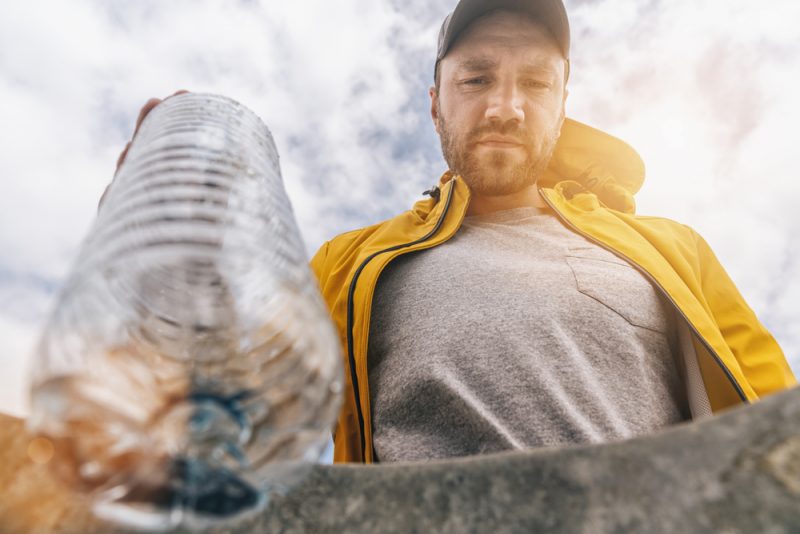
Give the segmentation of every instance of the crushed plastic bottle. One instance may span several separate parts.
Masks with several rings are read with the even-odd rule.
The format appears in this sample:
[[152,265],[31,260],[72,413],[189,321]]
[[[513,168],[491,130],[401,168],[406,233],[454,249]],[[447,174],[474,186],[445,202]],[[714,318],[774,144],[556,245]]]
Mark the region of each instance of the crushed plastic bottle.
[[97,515],[122,524],[151,529],[216,524],[258,511],[272,493],[291,483],[292,466],[319,459],[338,413],[343,382],[338,340],[307,264],[307,257],[280,174],[278,154],[269,130],[255,114],[231,99],[215,95],[191,93],[170,97],[146,117],[83,245],[42,336],[32,374],[30,430],[54,443],[55,455],[50,464],[71,487],[90,494]]

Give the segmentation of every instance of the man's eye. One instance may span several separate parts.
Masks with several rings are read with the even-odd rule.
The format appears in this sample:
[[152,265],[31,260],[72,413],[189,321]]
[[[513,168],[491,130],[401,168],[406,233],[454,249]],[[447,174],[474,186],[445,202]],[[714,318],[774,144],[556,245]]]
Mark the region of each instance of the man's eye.
[[476,78],[471,78],[466,80],[465,79],[463,83],[467,85],[482,85],[486,83],[487,82],[486,78],[480,77]]
[[525,85],[532,88],[541,89],[545,89],[550,88],[550,84],[551,83],[542,81],[536,80],[529,80],[525,82]]

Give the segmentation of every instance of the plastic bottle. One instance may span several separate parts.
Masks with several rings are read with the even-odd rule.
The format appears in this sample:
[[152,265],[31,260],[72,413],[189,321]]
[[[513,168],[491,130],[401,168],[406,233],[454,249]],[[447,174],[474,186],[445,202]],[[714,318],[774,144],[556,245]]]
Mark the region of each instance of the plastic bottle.
[[89,494],[98,516],[141,528],[164,529],[180,524],[199,526],[216,523],[260,510],[272,492],[290,483],[291,465],[319,459],[339,410],[342,376],[339,342],[307,264],[307,256],[281,179],[277,152],[270,131],[256,115],[233,100],[215,95],[191,93],[168,98],[147,116],[107,194],[41,338],[32,375],[30,430],[52,441],[56,452],[51,465],[69,486]]

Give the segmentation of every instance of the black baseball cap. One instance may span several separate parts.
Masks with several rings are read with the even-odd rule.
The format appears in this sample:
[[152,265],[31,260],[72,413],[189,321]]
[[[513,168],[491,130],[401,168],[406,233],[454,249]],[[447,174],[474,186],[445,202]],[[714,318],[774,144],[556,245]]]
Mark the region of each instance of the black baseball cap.
[[436,65],[447,53],[462,31],[476,19],[492,11],[500,9],[506,9],[526,12],[548,29],[559,47],[565,59],[569,60],[570,36],[569,24],[565,7],[562,0],[460,0],[453,12],[446,17],[439,32]]

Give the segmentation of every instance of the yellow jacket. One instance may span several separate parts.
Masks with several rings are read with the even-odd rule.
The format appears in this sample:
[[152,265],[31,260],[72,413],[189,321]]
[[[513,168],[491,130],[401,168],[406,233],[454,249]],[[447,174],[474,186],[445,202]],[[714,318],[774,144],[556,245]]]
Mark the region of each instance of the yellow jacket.
[[[539,192],[560,219],[573,230],[631,263],[647,277],[675,307],[683,357],[682,365],[693,418],[703,417],[731,406],[751,402],[774,392],[797,384],[778,344],[755,316],[703,238],[690,228],[668,219],[635,215],[633,196],[644,181],[644,165],[634,150],[619,139],[567,118],[545,177],[539,181]],[[418,201],[412,209],[379,224],[345,233],[324,244],[310,262],[338,331],[345,356],[345,397],[334,435],[334,460],[338,462],[373,462],[371,415],[367,371],[367,348],[372,297],[380,273],[391,260],[404,253],[433,247],[446,241],[458,231],[467,210],[471,191],[460,177],[445,173],[428,199]]]

